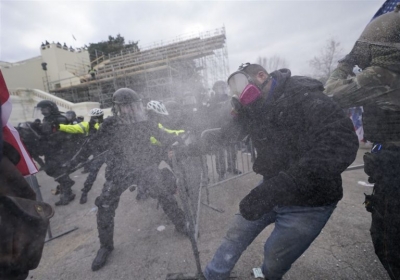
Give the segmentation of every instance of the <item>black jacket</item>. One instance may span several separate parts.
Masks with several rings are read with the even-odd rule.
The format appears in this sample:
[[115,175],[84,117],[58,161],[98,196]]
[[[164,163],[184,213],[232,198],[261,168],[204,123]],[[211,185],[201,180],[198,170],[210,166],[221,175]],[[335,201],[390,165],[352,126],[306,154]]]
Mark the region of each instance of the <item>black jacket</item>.
[[[358,149],[358,140],[351,121],[344,113],[341,108],[328,97],[322,93],[324,87],[319,81],[303,76],[291,76],[291,71],[286,68],[270,73],[277,83],[271,100],[260,108],[255,116],[239,117],[232,122],[235,126],[239,125],[243,133],[250,135],[257,152],[257,157],[252,169],[257,173],[263,175],[265,180],[272,178],[280,178],[274,182],[282,182],[278,185],[275,185],[270,194],[276,200],[278,205],[319,206],[331,204],[340,200],[343,196],[341,174],[354,160]],[[228,125],[223,131],[231,130]],[[286,197],[285,193],[292,194]]]
[[[79,156],[85,160],[90,154],[103,152],[108,150],[106,157],[106,162],[107,166],[105,176],[108,181],[119,182],[124,181],[127,176],[134,175],[137,171],[150,166],[161,162],[165,157],[168,148],[179,138],[158,128],[157,124],[149,121],[137,122],[139,123],[125,124],[120,122],[118,117],[114,116],[105,119],[98,131],[91,139],[87,149],[83,150]],[[162,145],[161,146],[152,144],[150,140],[151,137],[155,137]]]

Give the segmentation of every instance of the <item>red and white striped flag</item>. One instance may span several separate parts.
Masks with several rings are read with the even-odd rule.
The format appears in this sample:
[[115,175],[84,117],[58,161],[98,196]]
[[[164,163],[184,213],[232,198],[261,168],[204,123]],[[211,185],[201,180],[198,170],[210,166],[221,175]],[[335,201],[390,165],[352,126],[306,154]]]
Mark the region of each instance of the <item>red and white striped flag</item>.
[[0,69],[0,93],[1,113],[1,117],[3,133],[3,141],[8,143],[14,147],[18,151],[20,155],[20,160],[16,166],[23,176],[31,175],[37,173],[38,171],[33,161],[27,151],[19,136],[18,132],[12,125],[8,123],[11,113],[12,109],[12,105],[10,99],[9,93],[4,79]]

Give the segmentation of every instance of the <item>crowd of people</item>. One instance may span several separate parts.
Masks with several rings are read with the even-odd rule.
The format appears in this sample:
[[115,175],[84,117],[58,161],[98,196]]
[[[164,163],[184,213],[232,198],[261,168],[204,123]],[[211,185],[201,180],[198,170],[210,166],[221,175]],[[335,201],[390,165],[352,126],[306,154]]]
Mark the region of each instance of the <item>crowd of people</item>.
[[[59,184],[60,199],[55,206],[67,205],[76,198],[71,188],[75,183],[68,175],[83,163],[88,167],[89,174],[84,184],[80,203],[86,203],[88,194],[102,165],[106,163],[105,180],[101,194],[95,200],[100,247],[92,264],[93,271],[103,268],[114,246],[114,218],[122,193],[129,188],[138,190],[137,199],[155,198],[174,225],[178,233],[188,237],[189,232],[186,218],[176,199],[176,178],[169,168],[159,169],[160,161],[168,162],[171,149],[179,159],[213,152],[216,156],[216,169],[222,181],[226,173],[241,174],[235,165],[236,152],[230,145],[249,136],[258,154],[252,169],[264,179],[242,199],[239,205],[240,213],[236,215],[220,245],[204,270],[204,277],[208,280],[228,279],[232,270],[244,251],[269,224],[276,224],[264,246],[264,259],[260,266],[266,280],[281,279],[284,275],[319,235],[343,196],[341,173],[356,159],[359,142],[352,123],[344,110],[350,107],[363,106],[363,126],[366,140],[374,143],[371,152],[364,155],[365,171],[374,187],[374,194],[366,196],[366,210],[372,213],[371,237],[376,253],[391,279],[400,279],[400,217],[397,210],[400,202],[399,180],[400,158],[400,106],[398,100],[400,85],[399,15],[400,7],[399,3],[394,11],[380,16],[368,24],[352,51],[341,60],[325,85],[314,79],[302,76],[292,76],[290,69],[282,69],[269,73],[262,65],[246,63],[228,77],[227,82],[218,81],[213,88],[215,94],[205,105],[186,113],[178,102],[151,101],[144,105],[141,96],[131,88],[119,88],[112,96],[112,116],[104,119],[101,108],[91,109],[89,122],[80,121],[73,112],[61,113],[55,103],[47,100],[39,102],[37,106],[44,118],[20,127],[22,137],[29,128],[30,139],[25,140],[33,157],[37,159],[43,170]],[[195,133],[214,126],[222,129],[189,145],[185,144],[180,136],[190,129]],[[363,71],[355,77],[352,70],[357,64]],[[194,121],[187,126],[187,119]],[[225,162],[225,152],[229,160]]]
[[[88,121],[84,121],[84,117],[78,117],[74,111],[61,112],[56,104],[49,100],[40,101],[36,106],[34,115],[43,114],[43,120],[37,119],[32,122],[21,123],[17,128],[30,153],[42,170],[59,184],[52,194],[59,195],[59,199],[54,206],[68,205],[76,198],[73,189],[75,182],[69,175],[77,169],[85,167],[88,174],[81,191],[80,204],[87,203],[88,194],[97,178],[100,168],[105,164],[105,182],[101,193],[95,200],[95,204],[98,208],[97,215],[97,226],[99,233],[100,247],[92,265],[92,270],[97,270],[104,266],[109,255],[113,248],[114,218],[121,194],[128,188],[132,191],[137,189],[136,200],[143,200],[149,198],[156,199],[167,216],[175,226],[177,232],[188,237],[188,225],[185,219],[185,214],[179,206],[175,196],[177,191],[176,178],[171,169],[171,147],[173,143],[179,143],[179,149],[176,154],[185,157],[192,153],[200,156],[198,149],[190,149],[183,143],[182,134],[189,132],[198,135],[203,129],[218,127],[220,123],[207,121],[218,117],[222,101],[229,105],[228,87],[225,82],[219,81],[220,89],[215,88],[215,93],[209,101],[195,110],[176,101],[163,102],[151,100],[144,105],[141,96],[130,88],[121,88],[115,91],[112,98],[112,116],[105,118],[103,110],[99,108],[90,109]],[[217,155],[217,169],[222,179],[226,172],[241,174],[235,164],[237,151],[227,145],[229,161],[227,166],[224,146],[207,152]],[[168,168],[159,169],[159,164],[163,161],[169,164]]]

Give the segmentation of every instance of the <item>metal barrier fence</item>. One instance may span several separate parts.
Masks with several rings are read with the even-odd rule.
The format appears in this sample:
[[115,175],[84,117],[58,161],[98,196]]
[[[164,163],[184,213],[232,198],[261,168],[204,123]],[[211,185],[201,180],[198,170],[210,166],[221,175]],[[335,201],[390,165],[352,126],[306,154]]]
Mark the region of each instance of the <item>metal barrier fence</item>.
[[[254,160],[255,152],[250,142],[239,142],[230,144],[224,147],[218,148],[206,155],[195,157],[190,157],[178,160],[173,154],[172,159],[172,168],[177,178],[178,192],[188,226],[190,239],[198,273],[191,274],[191,275],[179,273],[171,273],[167,275],[167,280],[178,279],[204,279],[202,273],[200,259],[197,242],[199,234],[199,220],[201,207],[206,206],[218,212],[224,211],[210,205],[209,201],[208,188],[213,187],[246,174],[252,172],[252,163]],[[206,191],[207,202],[202,202],[202,192],[204,188]],[[203,138],[207,132],[211,133],[216,130],[209,130],[202,133]],[[186,141],[191,142],[188,138]]]

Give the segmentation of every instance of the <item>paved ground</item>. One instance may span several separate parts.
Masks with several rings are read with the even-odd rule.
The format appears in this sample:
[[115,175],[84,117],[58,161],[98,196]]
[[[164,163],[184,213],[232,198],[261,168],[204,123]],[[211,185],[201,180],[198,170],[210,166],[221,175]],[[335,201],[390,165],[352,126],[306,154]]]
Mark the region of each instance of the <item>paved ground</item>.
[[[135,200],[136,192],[126,191],[122,196],[116,216],[115,248],[106,266],[97,272],[92,272],[90,267],[99,245],[97,235],[94,199],[100,193],[104,178],[103,166],[93,189],[89,194],[88,204],[79,205],[80,190],[86,176],[79,170],[71,176],[76,182],[74,190],[79,196],[69,205],[56,208],[56,213],[51,222],[53,236],[78,226],[78,230],[46,243],[42,260],[38,268],[30,273],[30,279],[94,279],[98,280],[121,279],[164,279],[169,272],[195,272],[196,268],[189,240],[176,232],[154,200],[148,200],[140,203]],[[362,170],[343,173],[344,196],[322,233],[300,259],[295,262],[291,270],[285,275],[284,279],[389,279],[374,253],[369,234],[370,216],[363,206],[364,192],[371,193],[371,187],[359,185],[358,181],[366,181],[367,177]],[[238,203],[261,178],[253,173],[210,189],[210,200],[211,204],[224,210],[223,214],[205,207],[201,209],[199,247],[203,267],[210,260],[226,231],[233,216],[238,210]],[[235,269],[239,279],[253,279],[250,275],[251,268],[259,265],[262,259],[263,243],[273,229],[273,225],[267,228],[253,243],[240,259]],[[41,172],[37,175],[45,201],[53,205],[58,198],[50,192],[57,184],[51,179]],[[362,154],[367,150],[360,150],[355,164],[362,164]],[[157,227],[165,225],[165,230],[158,232]]]

